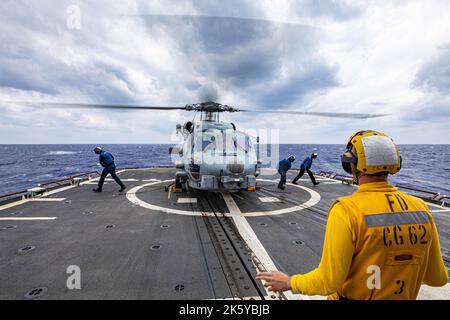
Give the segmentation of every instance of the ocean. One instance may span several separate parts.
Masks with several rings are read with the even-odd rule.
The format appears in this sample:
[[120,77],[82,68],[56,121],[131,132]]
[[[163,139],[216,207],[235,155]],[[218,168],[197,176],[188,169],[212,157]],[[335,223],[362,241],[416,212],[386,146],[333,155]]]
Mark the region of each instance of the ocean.
[[[98,171],[102,169],[98,163],[98,156],[93,153],[94,145],[0,145],[0,195],[19,190],[36,186],[37,184],[89,171]],[[401,171],[390,178],[391,182],[450,195],[450,145],[398,145],[403,159],[403,166]],[[167,149],[172,145],[162,144],[141,145],[129,144],[102,145],[102,147],[114,154],[117,167],[140,167],[169,166],[173,165]],[[294,166],[298,166],[305,157],[314,151],[319,155],[312,168],[313,171],[330,171],[345,174],[341,167],[340,156],[343,150],[344,145],[304,145],[284,144],[279,146],[279,158],[285,158],[292,154],[296,155],[297,160]],[[260,148],[264,151],[264,145]]]

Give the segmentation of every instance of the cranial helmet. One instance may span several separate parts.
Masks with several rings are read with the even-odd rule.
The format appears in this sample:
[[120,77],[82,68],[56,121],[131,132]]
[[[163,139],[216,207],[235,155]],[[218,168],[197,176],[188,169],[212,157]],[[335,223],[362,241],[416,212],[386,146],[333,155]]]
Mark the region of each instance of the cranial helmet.
[[402,160],[397,147],[393,140],[383,133],[371,130],[366,130],[364,131],[360,131],[351,136],[347,143],[346,151],[344,153],[341,157],[341,161],[343,168],[347,173],[352,174],[359,172],[366,174],[373,174],[385,172],[387,173],[394,174],[400,171]]
[[98,146],[94,148],[94,152],[97,153],[101,152],[102,150],[102,148]]
[[293,155],[291,155],[288,159],[289,161],[294,162],[296,159],[297,158]]

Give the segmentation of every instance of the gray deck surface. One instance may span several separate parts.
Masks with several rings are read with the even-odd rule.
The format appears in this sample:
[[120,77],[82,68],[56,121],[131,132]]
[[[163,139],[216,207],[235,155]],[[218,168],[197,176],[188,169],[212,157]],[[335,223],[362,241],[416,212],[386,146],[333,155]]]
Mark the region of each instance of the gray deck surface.
[[[44,287],[48,290],[39,299],[192,299],[243,298],[256,297],[264,291],[260,283],[252,283],[256,271],[232,220],[224,218],[169,213],[145,208],[129,200],[126,194],[119,194],[117,185],[108,179],[102,194],[90,191],[96,184],[86,184],[44,197],[65,199],[51,202],[31,201],[0,210],[0,218],[57,217],[53,220],[0,220],[0,299],[23,299],[32,288]],[[320,201],[312,207],[278,215],[271,214],[276,210],[290,208],[309,200],[312,196],[305,190],[289,185],[285,191],[278,191],[275,181],[259,181],[259,191],[231,194],[234,200],[278,269],[288,273],[305,273],[317,266],[320,260],[328,207],[335,198],[354,192],[354,187],[322,179],[320,186],[314,187],[308,179],[302,179],[299,184],[320,194]],[[170,199],[164,189],[170,182],[155,183],[149,179],[168,180],[173,178],[173,169],[141,169],[119,173],[129,190],[138,185],[156,183],[139,189],[135,195],[141,200],[152,205],[189,212],[210,211],[208,205],[219,213],[229,212],[221,194],[192,192],[171,194]],[[433,212],[440,233],[442,250],[447,260],[450,255],[450,212]],[[69,290],[65,284],[69,275],[65,272],[71,264],[81,268],[81,290]],[[196,199],[197,203],[178,203],[179,198]],[[35,246],[33,250],[18,252],[22,247]],[[258,211],[266,213],[254,217],[248,214]],[[263,179],[274,180],[278,176],[262,176]],[[262,202],[270,197],[279,202]]]

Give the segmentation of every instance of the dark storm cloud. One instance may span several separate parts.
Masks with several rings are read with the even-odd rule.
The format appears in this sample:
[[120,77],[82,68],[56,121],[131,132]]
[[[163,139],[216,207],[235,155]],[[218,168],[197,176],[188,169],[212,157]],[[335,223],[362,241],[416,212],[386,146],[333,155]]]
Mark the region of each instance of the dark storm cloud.
[[82,69],[74,65],[69,65],[43,51],[42,53],[30,52],[28,59],[15,59],[0,57],[0,63],[2,71],[0,74],[0,86],[29,91],[35,91],[51,95],[57,95],[62,89],[67,88],[78,91],[100,102],[123,103],[132,101],[132,96],[134,88],[129,83],[124,69],[101,61],[91,61],[88,66],[84,64]]
[[344,1],[316,0],[304,0],[302,1],[293,1],[291,2],[293,6],[299,14],[311,16],[326,17],[337,20],[347,20],[361,15],[365,11],[362,7],[355,4]]
[[194,0],[191,1],[193,9],[200,15],[216,16],[229,17],[240,17],[253,18],[260,17],[265,15],[264,8],[259,1],[253,1],[231,0],[226,1],[220,0]]
[[450,99],[445,97],[441,95],[437,95],[428,97],[427,101],[419,103],[409,110],[402,115],[402,120],[416,122],[425,122],[429,123],[446,119],[450,119]]
[[219,93],[217,87],[214,86],[210,84],[209,84],[199,88],[199,99],[202,101],[218,101],[220,100]]
[[139,15],[135,17],[131,17],[145,24],[148,30],[149,35],[158,37],[164,41],[166,36],[174,41],[177,48],[187,54],[199,54],[203,53],[223,55],[232,53],[242,47],[245,47],[258,41],[269,37],[275,24],[269,21],[237,18],[230,17],[187,15]]
[[[321,62],[314,65],[305,66],[307,69],[296,73],[292,73],[292,76],[288,79],[272,86],[268,86],[264,92],[260,92],[257,99],[258,106],[262,108],[281,108],[286,107],[295,102],[302,103],[301,98],[308,93],[326,89],[335,86],[339,85],[335,75],[337,71],[335,67],[328,66],[325,62]],[[301,105],[296,105],[296,107],[301,107]]]
[[[93,19],[84,11],[82,16],[86,26],[92,26],[79,30],[71,31],[66,27],[67,8],[71,1],[62,1],[55,3],[39,3],[32,1],[19,1],[1,5],[0,38],[1,43],[0,66],[0,87],[11,88],[26,91],[34,91],[49,95],[56,95],[68,92],[75,96],[83,96],[92,101],[114,103],[129,103],[133,101],[133,97],[137,90],[129,78],[126,68],[114,62],[114,57],[101,61],[97,54],[108,57],[108,52],[102,51],[101,47],[105,44],[101,34],[101,23],[95,24]],[[73,61],[72,56],[82,57],[81,61]],[[65,97],[70,100],[74,97]]]
[[[364,7],[370,4],[362,2],[358,4],[357,3],[341,0],[293,0],[289,2],[289,8],[301,16],[316,17],[326,17],[337,20],[347,20],[361,15],[364,11]],[[258,1],[250,1],[234,0],[230,1],[212,0],[196,0],[191,2],[193,7],[201,14],[235,17],[241,17],[243,16],[251,18],[264,16],[266,8]]]
[[34,74],[36,71],[36,69],[30,66],[24,64],[19,68],[16,62],[10,63],[4,61],[0,61],[1,68],[0,79],[0,87],[4,87],[11,88],[28,91],[36,91],[52,95],[57,94],[58,90],[52,85],[47,82],[40,77]]
[[[218,87],[220,91],[232,91],[235,95],[244,96],[260,105],[279,104],[288,105],[311,91],[324,89],[337,85],[336,76],[337,69],[331,66],[316,52],[320,31],[313,27],[291,23],[282,23],[263,20],[222,17],[154,15],[145,15],[137,18],[146,25],[149,34],[159,36],[161,42],[170,38],[176,47],[189,63],[189,65],[197,76],[206,78],[209,83]],[[199,98],[203,95],[204,88],[199,87]]]
[[415,106],[414,112],[407,113],[404,118],[406,120],[420,122],[425,121],[425,122],[442,120],[450,117],[450,45],[446,45],[440,47],[436,56],[432,58],[421,67],[417,73],[411,87],[419,89],[426,94],[425,101],[422,101]]
[[413,87],[417,87],[425,90],[429,89],[438,91],[442,93],[449,94],[450,92],[450,45],[440,47],[439,54],[435,58],[428,62],[423,65],[417,74],[415,80],[412,85]]
[[281,67],[281,57],[274,52],[263,48],[246,48],[228,56],[211,56],[211,65],[214,76],[220,79],[226,80],[234,88],[245,87],[257,83],[276,77]]
[[[66,100],[71,100],[75,97],[99,103],[135,103],[151,92],[160,92],[164,99],[180,104],[187,103],[186,99],[219,100],[227,93],[262,107],[297,105],[307,94],[337,86],[337,68],[328,64],[319,54],[317,48],[320,43],[321,30],[300,24],[275,22],[256,18],[266,16],[265,9],[255,1],[226,1],[192,1],[191,6],[199,15],[126,15],[121,18],[112,8],[99,4],[80,3],[83,25],[81,30],[71,31],[66,28],[66,10],[71,1],[62,1],[54,5],[49,2],[16,2],[1,6],[3,19],[0,23],[1,28],[7,32],[1,32],[0,86],[26,91],[35,91],[50,95],[61,96]],[[160,56],[150,51],[143,58],[128,45],[128,39],[111,36],[115,32],[124,29],[130,21],[134,23],[125,35],[136,38],[136,42],[146,42],[166,48],[171,57],[167,60],[174,64],[169,71],[158,60]],[[309,3],[304,6],[320,15],[327,10],[323,5],[319,8]],[[152,79],[150,84],[143,89],[140,85],[147,79]],[[132,71],[138,71],[142,78],[133,77]],[[101,8],[104,15],[96,16]],[[115,13],[109,17],[108,9]],[[72,58],[81,57],[80,61]]]

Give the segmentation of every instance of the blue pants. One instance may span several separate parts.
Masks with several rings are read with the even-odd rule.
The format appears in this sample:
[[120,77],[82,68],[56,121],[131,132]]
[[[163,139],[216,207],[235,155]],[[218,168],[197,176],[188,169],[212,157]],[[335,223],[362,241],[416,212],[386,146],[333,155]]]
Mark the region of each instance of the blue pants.
[[104,183],[104,181],[107,175],[110,174],[117,184],[119,184],[122,188],[125,187],[124,185],[116,174],[115,170],[116,170],[115,164],[113,163],[103,169],[101,176],[99,180],[98,187],[99,190],[102,190],[102,187]]
[[[298,181],[303,175],[305,171],[305,167],[301,166],[299,174],[296,176],[292,182],[294,183]],[[316,181],[314,176],[312,172],[309,168],[306,170],[310,178],[314,185],[315,183],[316,185]]]
[[287,172],[281,171],[279,170],[278,172],[281,176],[280,181],[278,185],[278,187],[281,187],[285,185],[286,183],[286,178]]

